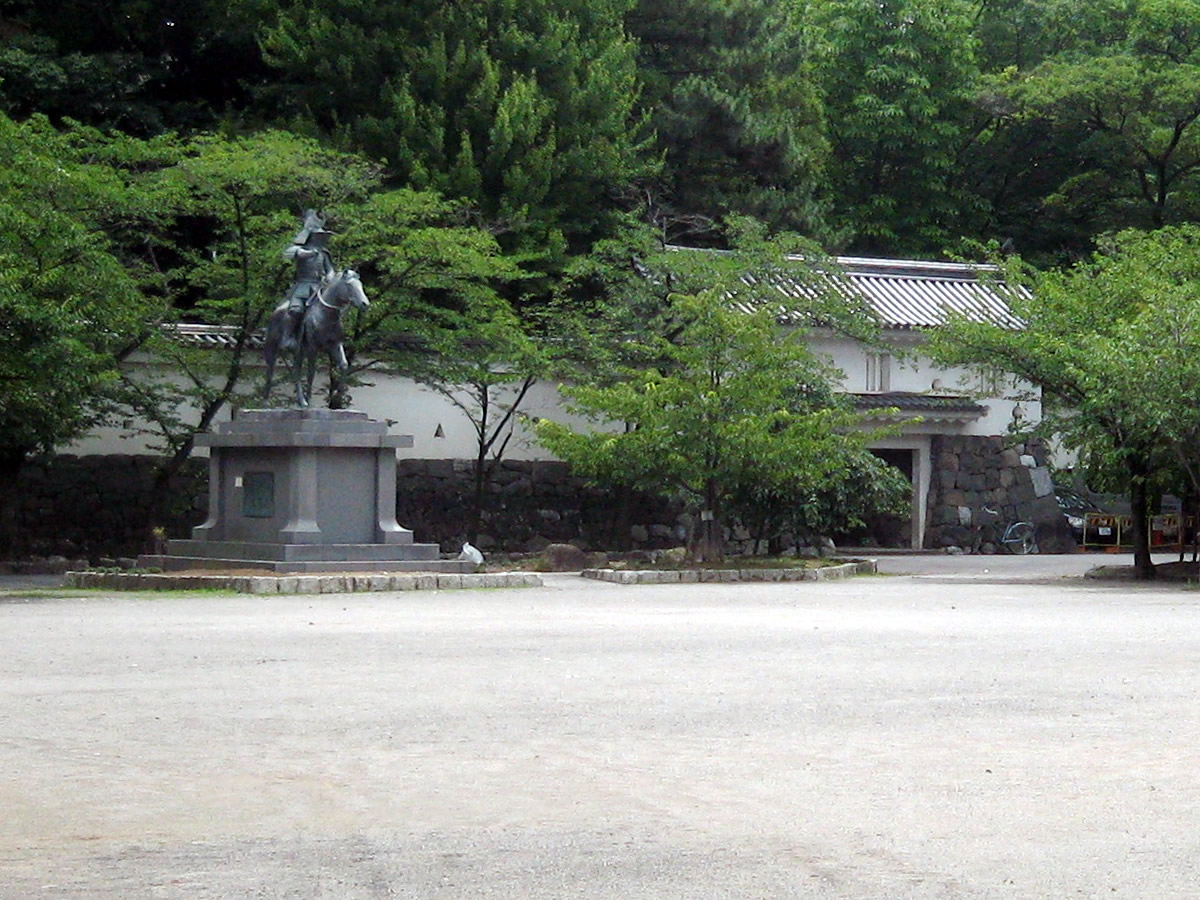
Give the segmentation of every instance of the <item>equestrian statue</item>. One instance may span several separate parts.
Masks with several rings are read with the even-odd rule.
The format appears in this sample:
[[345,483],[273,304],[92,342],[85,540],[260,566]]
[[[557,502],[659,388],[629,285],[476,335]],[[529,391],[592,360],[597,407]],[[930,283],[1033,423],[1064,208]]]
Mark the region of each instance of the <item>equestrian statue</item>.
[[344,339],[342,315],[347,308],[365,309],[370,305],[357,272],[349,268],[338,271],[334,267],[327,246],[331,233],[324,228],[324,219],[313,210],[306,210],[303,226],[284,253],[284,257],[296,263],[296,274],[293,286],[268,321],[263,350],[267,370],[263,398],[270,394],[276,360],[281,352],[290,355],[297,403],[300,408],[306,408],[310,403],[318,353],[327,354],[332,370],[345,373],[348,364],[342,343]]

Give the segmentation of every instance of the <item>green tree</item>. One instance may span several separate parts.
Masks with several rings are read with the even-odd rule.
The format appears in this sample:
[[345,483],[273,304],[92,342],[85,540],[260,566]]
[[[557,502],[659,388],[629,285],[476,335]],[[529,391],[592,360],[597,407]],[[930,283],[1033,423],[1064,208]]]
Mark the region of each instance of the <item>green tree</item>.
[[118,359],[136,345],[154,306],[143,297],[137,278],[126,268],[113,235],[121,223],[139,216],[138,205],[120,168],[109,159],[101,137],[87,132],[60,134],[39,118],[21,126],[0,115],[0,499],[0,550],[11,550],[15,480],[28,455],[48,451],[85,433],[102,415],[105,390],[116,380]]
[[1142,578],[1154,576],[1146,526],[1149,494],[1165,486],[1164,479],[1182,470],[1197,489],[1196,438],[1200,430],[1194,403],[1200,345],[1200,300],[1194,288],[1200,278],[1200,230],[1190,226],[1145,233],[1130,230],[1103,242],[1101,250],[1067,270],[1038,273],[1012,262],[1006,273],[1014,311],[1026,324],[1017,330],[958,319],[932,335],[930,350],[946,364],[988,364],[1018,375],[1043,389],[1046,411],[1041,431],[1058,436],[1068,448],[1077,449],[1094,476],[1108,477],[1114,486],[1129,493],[1136,532],[1135,563]]
[[[1061,247],[1078,252],[1090,250],[1092,236],[1129,227],[1152,228],[1193,219],[1200,208],[1197,177],[1200,170],[1200,98],[1200,5],[1192,0],[1108,0],[1082,8],[1075,4],[1049,6],[1045,30],[1056,37],[1033,67],[1010,71],[994,96],[1006,105],[1001,114],[1001,131],[1019,142],[997,141],[993,159],[1011,187],[1016,186],[1020,205],[1007,219],[1035,246],[1020,246],[1023,252]],[[1015,167],[1001,162],[1004,156],[1019,161]]]
[[712,240],[717,225],[729,214],[751,215],[778,229],[798,230],[818,238],[823,235],[827,200],[824,167],[828,153],[819,88],[816,84],[805,24],[795,4],[758,0],[665,2],[661,0],[640,0],[625,18],[631,35],[638,40],[639,71],[644,84],[640,106],[648,112],[666,165],[652,190],[650,215],[673,240],[686,233],[693,240]]
[[1071,0],[982,0],[977,7],[976,29],[981,66],[988,72],[1014,71],[1028,72],[1047,59],[1065,51],[1088,52],[1120,38],[1127,32],[1129,17],[1136,4],[1125,2],[1099,2],[1083,5]]
[[204,134],[179,144],[177,160],[141,180],[140,190],[161,199],[163,222],[153,238],[160,246],[161,278],[171,306],[161,322],[187,321],[222,328],[224,350],[191,346],[178,340],[171,330],[152,329],[144,347],[156,360],[154,367],[126,366],[117,400],[145,424],[166,456],[157,476],[164,485],[191,454],[197,435],[208,430],[225,407],[255,402],[261,385],[247,381],[247,367],[257,354],[255,338],[282,297],[290,276],[281,252],[296,230],[299,213],[306,208],[332,208],[362,200],[376,181],[375,169],[361,160],[322,149],[313,142],[280,131],[240,138]]
[[[669,315],[673,326],[663,334],[628,335],[627,360],[602,382],[563,387],[573,411],[594,421],[595,429],[578,431],[550,421],[538,423],[538,436],[551,451],[570,462],[579,473],[607,483],[677,493],[688,499],[699,520],[690,552],[700,561],[722,558],[723,524],[732,504],[754,483],[792,496],[818,494],[826,480],[843,469],[847,457],[864,446],[870,436],[854,429],[858,416],[828,401],[831,372],[806,349],[800,327],[784,334],[780,327],[780,277],[808,281],[802,263],[787,263],[776,244],[745,253],[679,252],[665,255],[673,283]],[[813,291],[808,313],[844,306],[840,299],[826,303],[819,289]],[[662,278],[648,270],[651,281]]]
[[488,219],[509,230],[505,242],[561,250],[565,242],[578,247],[606,229],[615,198],[649,165],[636,104],[635,49],[620,27],[627,0],[594,2],[489,0],[477,3],[444,3],[437,0],[384,4],[361,0],[280,1],[265,6],[263,48],[279,79],[267,95],[268,102],[303,128],[311,123],[341,146],[387,161],[388,173],[399,183],[470,201]]
[[1092,251],[1096,232],[1138,222],[1112,215],[1099,180],[1092,180],[1098,172],[1111,172],[1114,158],[1110,142],[1097,139],[1085,115],[1069,117],[1053,122],[1024,98],[1026,82],[1048,61],[1094,59],[1108,54],[1112,45],[1127,35],[1134,5],[1122,2],[1081,5],[1071,0],[985,0],[979,6],[975,25],[981,74],[974,89],[968,125],[972,139],[964,144],[954,167],[958,215],[954,220],[958,234],[983,241],[998,240],[1030,261],[1043,265],[1064,265]]
[[975,202],[959,181],[961,155],[979,134],[973,103],[978,77],[973,5],[965,0],[947,3],[924,0],[833,0],[810,6],[814,27],[823,38],[818,45],[820,80],[826,95],[826,114],[832,148],[831,181],[836,204],[835,226],[848,232],[850,250],[874,254],[937,254],[955,238],[963,207]]
[[364,372],[384,368],[410,377],[445,397],[469,421],[476,436],[472,491],[464,534],[471,542],[477,539],[485,507],[487,485],[510,444],[526,398],[536,381],[547,373],[553,360],[544,330],[536,330],[537,315],[519,316],[503,294],[517,291],[528,275],[511,256],[504,254],[495,236],[472,222],[469,208],[431,193],[402,189],[376,194],[347,218],[347,231],[340,246],[360,260],[373,300],[370,311],[357,317],[349,336],[354,348],[352,366]]
[[470,423],[475,437],[475,457],[472,461],[472,487],[465,533],[468,540],[477,541],[486,508],[486,490],[496,469],[522,423],[522,407],[534,385],[553,371],[554,359],[546,341],[535,334],[502,297],[495,296],[486,300],[476,300],[460,311],[442,310],[423,330],[425,338],[421,363],[409,362],[406,374],[445,397]]
[[146,2],[142,0],[0,0],[0,107],[17,119],[41,112],[57,122],[67,119],[144,136],[170,131],[214,128],[222,117],[246,107],[250,89],[265,73],[245,3],[208,0]]

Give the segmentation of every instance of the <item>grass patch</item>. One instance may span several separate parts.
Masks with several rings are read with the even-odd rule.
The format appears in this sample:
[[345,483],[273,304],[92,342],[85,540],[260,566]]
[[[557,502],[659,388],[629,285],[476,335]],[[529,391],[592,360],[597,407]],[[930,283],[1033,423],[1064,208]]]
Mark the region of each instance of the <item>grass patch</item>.
[[0,603],[16,600],[94,599],[100,597],[115,597],[119,596],[123,599],[143,599],[148,600],[169,597],[181,598],[196,597],[230,597],[249,596],[229,589],[215,588],[203,588],[180,590],[122,590],[107,588],[35,588],[0,591]]
[[12,600],[77,599],[93,596],[96,592],[92,589],[76,588],[67,588],[21,588],[9,590],[0,590],[0,602]]

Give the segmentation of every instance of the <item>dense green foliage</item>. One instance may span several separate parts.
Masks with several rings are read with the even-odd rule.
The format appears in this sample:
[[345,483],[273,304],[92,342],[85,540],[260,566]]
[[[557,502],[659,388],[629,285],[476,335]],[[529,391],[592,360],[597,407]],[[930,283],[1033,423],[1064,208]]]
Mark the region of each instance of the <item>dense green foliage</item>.
[[824,167],[828,153],[821,102],[799,5],[771,0],[643,0],[633,7],[626,22],[638,44],[643,107],[649,116],[665,163],[661,176],[648,186],[650,214],[669,239],[712,240],[718,237],[716,226],[727,213],[750,214],[773,226],[824,236]]
[[[873,435],[859,428],[859,416],[836,400],[830,390],[831,373],[807,348],[801,327],[780,335],[776,281],[781,276],[802,284],[811,276],[804,266],[785,256],[794,246],[780,239],[770,243],[751,243],[736,255],[697,251],[662,253],[644,260],[648,282],[667,285],[667,306],[659,320],[622,343],[622,358],[613,361],[607,379],[563,387],[574,411],[593,424],[583,430],[547,420],[538,424],[539,438],[578,471],[608,485],[674,492],[687,502],[696,519],[691,552],[700,560],[719,559],[723,553],[723,527],[733,519],[762,526],[764,513],[778,526],[798,529],[801,534],[843,527],[870,510],[871,502],[849,502],[836,513],[827,506],[819,513],[817,499],[830,487],[873,471],[864,449]],[[823,323],[864,327],[857,310],[829,301],[829,294],[814,290],[809,312]],[[807,259],[815,266],[819,255],[810,252]]]
[[[1200,495],[1200,465],[1196,457],[1200,418],[1195,401],[1200,372],[1200,229],[1190,226],[1150,232],[1126,231],[1105,242],[1100,252],[1066,270],[1043,273],[1009,267],[1007,283],[1027,288],[1012,304],[1027,326],[1020,331],[957,319],[932,337],[934,357],[950,364],[988,364],[1017,374],[1043,388],[1047,408],[1040,429],[1079,451],[1092,476],[1106,479],[1110,488],[1130,492],[1137,526],[1145,522],[1148,496],[1165,490]],[[1149,547],[1142,533],[1137,559],[1144,572],[1150,572]]]
[[1115,33],[1100,31],[1078,39],[1076,46],[1047,58],[1010,91],[1020,108],[1055,130],[1078,135],[1077,168],[1045,201],[1049,207],[1090,218],[1093,232],[1129,226],[1155,228],[1194,217],[1200,209],[1197,196],[1200,140],[1196,119],[1200,116],[1200,4],[1186,0],[1153,0],[1136,4],[1110,2],[1094,6],[1107,12],[1109,21],[1122,21],[1123,27]]
[[650,158],[636,111],[637,83],[634,48],[620,27],[627,0],[592,0],[570,3],[553,0],[378,3],[367,0],[280,0],[263,19],[262,47],[278,78],[265,93],[289,123],[327,135],[341,145],[385,161],[392,176],[403,183],[471,201],[489,218],[529,244],[553,251],[564,237],[576,246],[603,231],[619,192],[648,170]]
[[602,0],[373,3],[365,0],[197,0],[193,2],[0,0],[0,110],[19,120],[36,113],[147,136],[169,130],[272,127],[317,137],[381,163],[391,183],[469,201],[490,223],[504,249],[538,253],[550,274],[619,228],[622,214],[639,215],[669,237],[720,245],[720,223],[730,214],[750,215],[819,240],[829,249],[883,255],[943,256],[962,238],[1007,241],[1035,262],[1066,262],[1088,253],[1101,232],[1189,220],[1198,207],[1195,123],[1200,7],[1194,0],[1108,0],[1083,6],[1071,0],[886,0],[735,0]]
[[147,318],[155,316],[156,302],[139,289],[138,269],[118,241],[129,225],[153,215],[144,198],[129,188],[127,159],[120,142],[75,132],[60,134],[40,118],[21,126],[0,115],[0,550],[13,539],[11,513],[16,475],[28,454],[49,450],[80,435],[98,421],[103,412],[102,398],[118,377],[118,362],[138,342]]
[[121,165],[91,160],[91,152],[120,151],[100,138],[90,143],[74,133],[59,134],[40,119],[23,126],[0,117],[0,457],[8,458],[52,447],[79,434],[94,422],[98,409],[86,402],[117,376],[117,358],[136,339],[152,309],[113,237],[122,221],[140,217],[142,199],[130,190]]
[[971,103],[979,76],[972,31],[973,5],[965,0],[830,0],[813,5],[821,82],[825,92],[833,159],[831,166],[835,223],[849,235],[854,249],[872,254],[925,254],[933,247],[945,247],[960,232],[963,213],[975,199],[961,190],[956,163],[968,140],[973,121]]
[[246,14],[251,4],[228,0],[190,0],[186,2],[127,0],[0,0],[0,108],[18,118],[37,111],[58,120],[66,116],[88,124],[146,135],[169,129],[212,128],[228,113],[247,108],[253,87],[267,74],[257,47],[254,20]]

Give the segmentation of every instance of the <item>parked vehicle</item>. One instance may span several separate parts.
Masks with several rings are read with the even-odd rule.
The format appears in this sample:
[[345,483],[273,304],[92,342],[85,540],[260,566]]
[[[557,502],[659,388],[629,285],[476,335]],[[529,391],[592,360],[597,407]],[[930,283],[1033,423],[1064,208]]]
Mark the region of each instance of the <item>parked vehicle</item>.
[[1089,513],[1103,513],[1108,512],[1095,502],[1087,498],[1074,489],[1065,487],[1057,487],[1055,490],[1056,498],[1072,534],[1077,544],[1082,544],[1084,535],[1085,516]]

